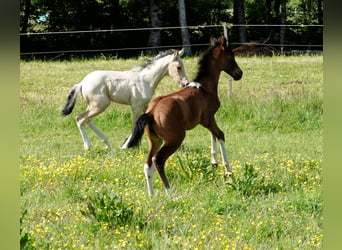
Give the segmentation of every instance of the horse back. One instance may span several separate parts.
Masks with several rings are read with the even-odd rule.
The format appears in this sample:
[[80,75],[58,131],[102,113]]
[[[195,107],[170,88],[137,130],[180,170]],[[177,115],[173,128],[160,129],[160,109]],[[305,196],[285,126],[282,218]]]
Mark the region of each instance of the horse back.
[[130,104],[131,99],[134,88],[133,83],[138,82],[138,74],[134,72],[126,71],[112,71],[98,70],[90,73],[82,80],[82,94],[86,100],[91,100],[97,97],[106,98],[112,101],[119,103],[126,104]]
[[158,126],[164,129],[172,130],[175,128],[181,128],[184,130],[191,130],[197,125],[203,122],[203,120],[210,116],[208,108],[209,106],[205,97],[205,93],[202,89],[192,88],[187,87],[178,91],[165,96],[156,97],[150,104],[146,112],[152,114],[157,125]]

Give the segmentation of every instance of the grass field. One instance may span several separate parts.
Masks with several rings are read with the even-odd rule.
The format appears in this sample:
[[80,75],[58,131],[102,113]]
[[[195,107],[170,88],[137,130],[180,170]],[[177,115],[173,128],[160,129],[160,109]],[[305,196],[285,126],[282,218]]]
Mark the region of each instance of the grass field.
[[[237,62],[244,72],[243,79],[233,83],[233,96],[228,96],[228,78],[225,72],[221,74],[219,89],[221,106],[216,115],[217,123],[225,133],[227,149],[234,175],[232,184],[226,184],[223,177],[224,169],[220,164],[217,169],[210,165],[210,137],[208,131],[199,126],[188,132],[182,146],[166,163],[166,173],[174,190],[170,196],[166,195],[157,174],[154,183],[156,194],[153,198],[148,197],[143,171],[143,165],[148,150],[145,135],[140,147],[123,151],[119,148],[131,131],[131,118],[130,107],[113,103],[106,111],[95,119],[95,123],[108,137],[113,147],[112,151],[106,151],[99,139],[89,132],[94,149],[86,155],[83,150],[83,144],[73,116],[84,110],[86,106],[79,96],[73,114],[66,117],[59,116],[71,86],[79,81],[88,73],[97,69],[126,70],[143,63],[146,58],[124,60],[103,59],[50,62],[33,61],[20,63],[20,138],[21,246],[26,249],[321,249],[323,236],[322,223],[322,184],[323,56],[272,57],[237,58]],[[166,94],[179,88],[169,77],[165,77],[157,88],[155,95]],[[184,58],[185,68],[190,79],[196,74],[198,58]]]

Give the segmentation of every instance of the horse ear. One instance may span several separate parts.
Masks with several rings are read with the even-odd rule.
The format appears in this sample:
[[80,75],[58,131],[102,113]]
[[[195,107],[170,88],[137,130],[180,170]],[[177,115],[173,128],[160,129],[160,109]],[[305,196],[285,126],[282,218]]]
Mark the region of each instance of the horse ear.
[[214,46],[216,45],[216,41],[217,41],[215,37],[214,39],[213,35],[210,39],[210,43],[213,47]]
[[182,48],[179,52],[178,50],[178,54],[180,57],[184,54],[184,50],[186,49]]
[[227,38],[226,40],[225,36],[222,35],[220,38],[220,45],[224,47],[227,47],[228,45]]

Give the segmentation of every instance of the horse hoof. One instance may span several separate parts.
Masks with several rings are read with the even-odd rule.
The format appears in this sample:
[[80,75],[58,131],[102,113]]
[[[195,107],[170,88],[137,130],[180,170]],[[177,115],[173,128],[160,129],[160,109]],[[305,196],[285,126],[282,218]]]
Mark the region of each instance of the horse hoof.
[[211,165],[216,168],[218,167],[218,163],[216,162],[211,162]]
[[225,172],[224,177],[225,183],[232,185],[233,183],[233,174],[230,172]]
[[230,172],[225,172],[224,176],[225,174],[225,177],[232,177],[233,174]]
[[173,188],[166,188],[165,191],[168,196],[173,196],[174,192],[175,194],[175,189]]

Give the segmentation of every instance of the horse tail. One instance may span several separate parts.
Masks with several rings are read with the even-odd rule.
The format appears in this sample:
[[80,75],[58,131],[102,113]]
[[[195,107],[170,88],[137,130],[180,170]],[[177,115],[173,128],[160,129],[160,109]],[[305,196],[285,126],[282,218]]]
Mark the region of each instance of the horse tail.
[[81,85],[79,84],[75,84],[72,88],[67,98],[67,101],[64,107],[61,112],[61,114],[65,116],[71,113],[75,105],[77,96],[81,88]]
[[153,116],[151,114],[145,113],[146,114],[142,114],[137,120],[135,124],[131,135],[128,142],[127,143],[127,147],[130,148],[139,144],[144,133],[144,129],[147,124],[149,126],[150,130],[153,130],[152,126],[154,122]]

